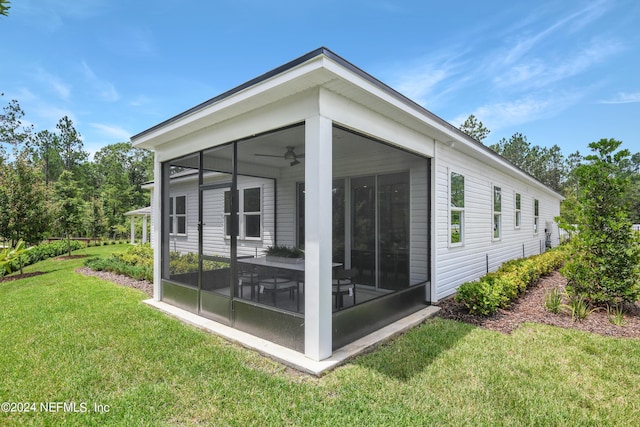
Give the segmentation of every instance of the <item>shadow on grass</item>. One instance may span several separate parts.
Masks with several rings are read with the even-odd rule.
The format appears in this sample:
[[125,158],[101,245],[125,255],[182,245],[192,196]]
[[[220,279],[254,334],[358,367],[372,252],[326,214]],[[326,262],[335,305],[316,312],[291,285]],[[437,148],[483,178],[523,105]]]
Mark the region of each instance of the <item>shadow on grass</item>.
[[436,317],[428,320],[424,323],[393,340],[383,345],[373,352],[356,359],[353,363],[360,366],[375,370],[386,376],[402,381],[406,381],[419,374],[443,354],[457,345],[463,338],[478,327],[463,323],[444,319]]
[[27,278],[41,275],[46,274],[49,272],[36,271],[35,272],[31,272],[4,277],[0,277],[0,283],[13,281]]

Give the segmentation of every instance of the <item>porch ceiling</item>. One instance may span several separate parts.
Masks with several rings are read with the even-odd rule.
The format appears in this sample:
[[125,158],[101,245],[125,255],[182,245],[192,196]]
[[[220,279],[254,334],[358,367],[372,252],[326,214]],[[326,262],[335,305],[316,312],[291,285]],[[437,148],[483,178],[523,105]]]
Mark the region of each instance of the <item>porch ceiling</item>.
[[[241,163],[246,167],[253,165],[275,169],[286,168],[290,167],[291,160],[283,159],[288,147],[294,147],[295,155],[302,156],[305,152],[305,126],[300,125],[253,137],[242,143],[238,144],[238,156]],[[349,157],[356,157],[365,152],[371,151],[371,141],[363,136],[339,128],[333,127],[333,156],[338,158]],[[225,154],[218,151],[214,155],[221,158],[230,159],[230,151]],[[305,157],[297,157],[301,167],[304,163]],[[264,154],[275,157],[258,156],[255,154]]]

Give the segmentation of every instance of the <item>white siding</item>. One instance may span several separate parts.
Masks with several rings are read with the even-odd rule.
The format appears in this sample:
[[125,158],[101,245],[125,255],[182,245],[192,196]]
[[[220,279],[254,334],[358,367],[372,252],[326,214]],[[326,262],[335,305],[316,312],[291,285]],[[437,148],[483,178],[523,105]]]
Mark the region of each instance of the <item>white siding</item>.
[[[224,189],[216,189],[214,190],[206,190],[203,203],[203,251],[205,255],[230,256],[230,240],[224,238]],[[267,246],[273,245],[274,227],[274,205],[275,201],[273,180],[249,177],[238,177],[238,189],[241,191],[246,188],[260,187],[262,199],[262,240],[238,239],[238,256],[262,254]],[[170,250],[185,253],[192,252],[197,254],[198,248],[198,189],[196,181],[192,180],[170,184],[170,197],[182,195],[187,195],[187,231],[186,236],[170,235]]]
[[[429,185],[427,173],[427,163],[429,159],[420,158],[378,143],[371,143],[371,150],[362,153],[356,158],[333,158],[333,174],[335,178],[346,178],[369,175],[408,171],[410,172],[411,191],[410,204],[410,234],[411,238],[410,269],[411,275],[410,280],[412,284],[424,282],[428,279],[428,213],[427,192]],[[304,170],[302,165],[298,167],[291,167],[283,170],[277,184],[277,222],[278,244],[290,246],[295,246],[297,238],[297,225],[296,184],[304,181]]]
[[[461,283],[477,279],[487,273],[487,259],[489,271],[494,271],[504,262],[508,260],[539,253],[545,250],[545,226],[547,222],[553,222],[555,216],[559,215],[559,198],[535,188],[529,183],[516,179],[500,170],[490,167],[443,144],[438,144],[437,149],[438,162],[435,174],[436,236],[435,271],[436,291],[434,302],[452,294]],[[449,247],[449,175],[452,171],[464,175],[465,185],[464,241],[461,246]],[[502,234],[499,240],[493,240],[493,228],[492,194],[494,185],[502,189]],[[515,192],[521,193],[521,228],[515,229]],[[539,199],[539,231],[536,235],[533,231],[533,213],[534,199]],[[552,243],[555,247],[559,242],[559,234],[555,222],[552,227]]]

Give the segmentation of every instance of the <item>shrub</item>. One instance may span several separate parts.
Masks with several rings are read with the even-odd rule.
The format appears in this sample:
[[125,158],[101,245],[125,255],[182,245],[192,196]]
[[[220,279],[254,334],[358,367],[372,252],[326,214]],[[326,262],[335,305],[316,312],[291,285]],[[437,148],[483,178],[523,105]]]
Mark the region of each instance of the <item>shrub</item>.
[[578,207],[577,211],[578,231],[570,243],[571,256],[564,268],[563,273],[567,279],[567,292],[576,295],[582,295],[592,302],[614,304],[621,302],[636,302],[640,297],[640,241],[632,230],[631,222],[628,215],[629,205],[627,196],[630,185],[627,170],[630,154],[629,150],[618,150],[622,142],[612,139],[603,139],[588,145],[594,153],[586,157],[587,163],[576,168],[575,172],[578,179]]
[[[190,273],[198,271],[198,262],[199,258],[197,253],[189,253],[183,254],[173,250],[170,254],[170,274],[173,275],[186,273]],[[229,267],[229,263],[224,261],[204,260],[203,263],[203,270],[215,270]]]
[[153,281],[153,251],[149,245],[130,246],[124,253],[116,253],[106,258],[95,257],[87,259],[84,264],[90,268],[97,271],[107,271],[128,276],[138,280],[142,280]]
[[495,312],[499,308],[505,308],[529,287],[537,282],[541,276],[549,274],[561,265],[564,259],[564,252],[560,249],[554,249],[543,254],[524,259],[519,259],[506,262],[494,273],[490,273],[484,276],[477,281],[463,283],[458,289],[458,293],[455,298],[457,302],[462,302],[472,314],[489,315]]
[[455,298],[457,302],[462,302],[465,306],[472,314],[489,315],[495,312],[503,303],[503,296],[501,284],[495,284],[491,278],[485,276],[478,281],[463,283],[458,289],[458,293]]
[[[59,256],[67,253],[67,241],[57,241],[34,246],[20,255],[19,259],[12,260],[8,265],[4,274],[8,274],[20,270],[20,262],[24,267],[49,258]],[[78,241],[73,240],[70,242],[72,250],[77,250],[82,248],[82,244]],[[0,276],[3,276],[2,272],[0,272]]]

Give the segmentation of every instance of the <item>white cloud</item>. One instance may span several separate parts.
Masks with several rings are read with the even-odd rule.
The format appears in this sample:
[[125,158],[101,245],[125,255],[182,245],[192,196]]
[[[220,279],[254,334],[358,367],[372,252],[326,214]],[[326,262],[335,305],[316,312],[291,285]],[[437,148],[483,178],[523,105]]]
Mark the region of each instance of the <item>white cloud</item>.
[[[538,120],[547,117],[554,116],[561,112],[578,103],[585,95],[577,90],[572,92],[560,92],[549,95],[528,95],[512,101],[497,102],[483,105],[475,109],[472,113],[488,128],[493,132],[507,127],[520,125]],[[469,117],[460,115],[452,120],[451,123],[457,126]]]
[[625,47],[621,41],[615,40],[604,40],[595,38],[587,46],[581,49],[576,53],[557,52],[547,58],[537,57],[527,62],[522,62],[511,67],[496,76],[493,81],[498,87],[519,86],[540,88],[580,74],[586,72],[593,66],[601,63],[623,51]]
[[636,103],[640,103],[640,92],[632,93],[621,92],[612,98],[605,100],[600,101],[599,103],[604,104],[617,104]]
[[11,6],[16,9],[16,13],[28,15],[30,24],[39,30],[54,31],[62,27],[70,19],[77,19],[81,20],[101,15],[111,3],[106,0],[86,0],[69,2],[54,0],[23,0],[18,2],[12,2]]
[[56,93],[61,99],[66,100],[70,99],[71,91],[71,85],[68,84],[55,75],[49,73],[42,69],[38,69],[36,73],[36,78],[41,81],[48,85],[50,89]]
[[92,85],[94,90],[98,92],[98,94],[104,101],[114,102],[120,99],[120,96],[117,91],[115,87],[112,83],[105,80],[100,79],[93,71],[86,62],[82,61],[82,67],[83,71],[88,82]]
[[117,126],[98,123],[91,123],[90,126],[104,134],[109,137],[104,139],[118,139],[124,141],[128,141],[132,133],[124,128]]

